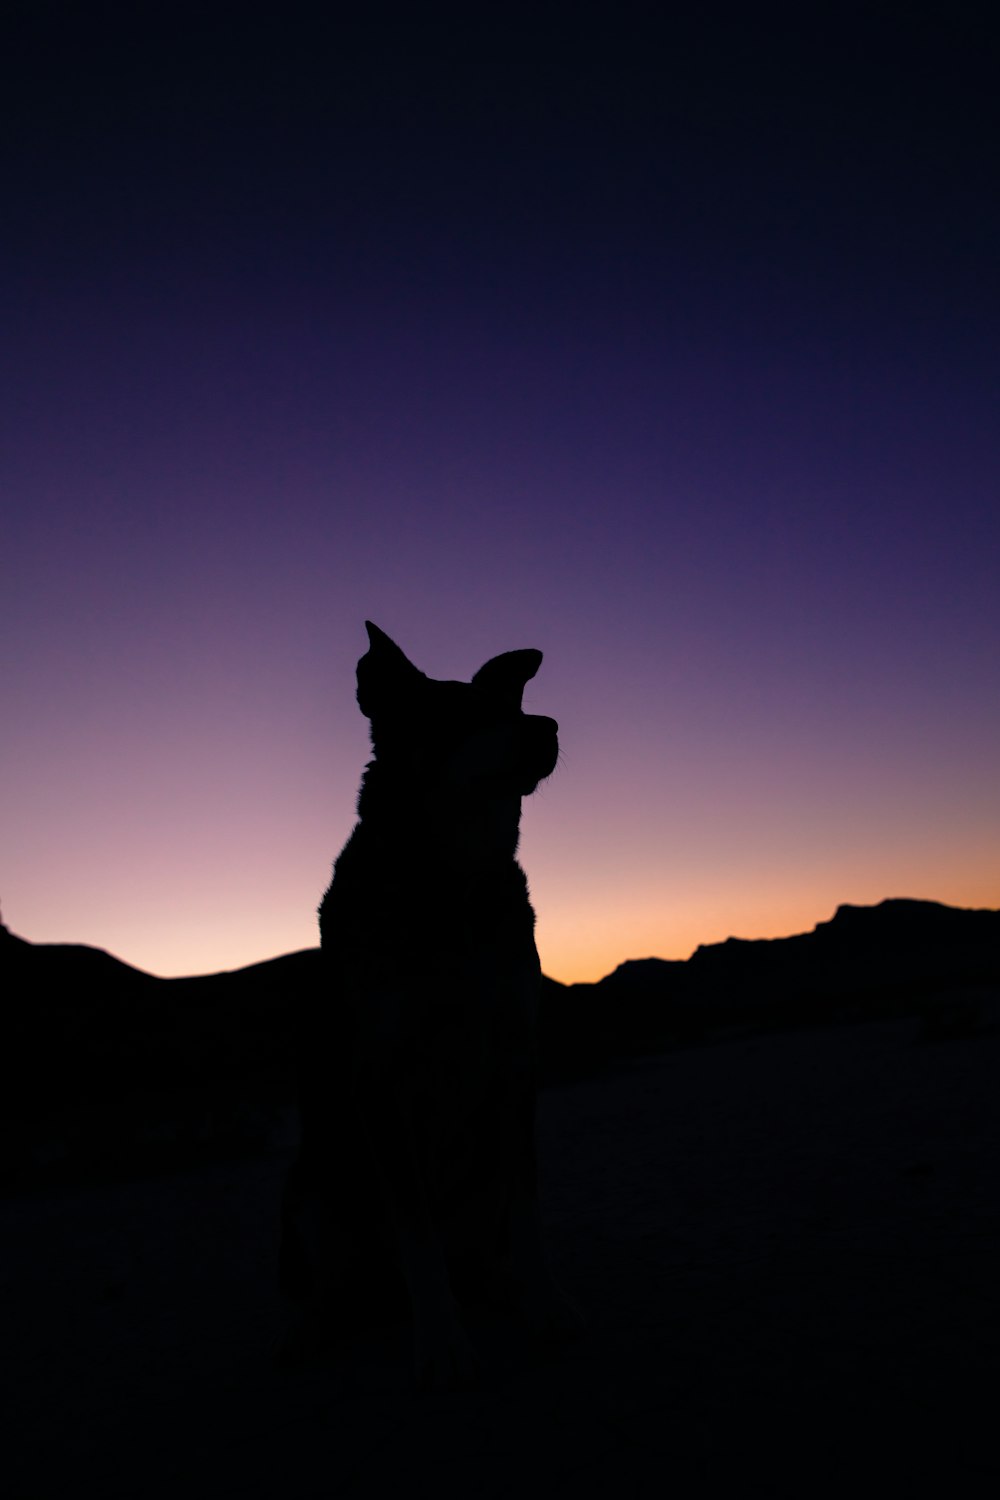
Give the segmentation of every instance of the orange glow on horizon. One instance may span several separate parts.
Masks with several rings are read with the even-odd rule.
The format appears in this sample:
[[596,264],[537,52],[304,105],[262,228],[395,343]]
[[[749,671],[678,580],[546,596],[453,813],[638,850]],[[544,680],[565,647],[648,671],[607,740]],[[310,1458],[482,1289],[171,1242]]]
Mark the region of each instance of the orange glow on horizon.
[[[544,974],[565,984],[597,982],[629,959],[687,960],[699,946],[723,942],[728,938],[757,939],[781,938],[811,931],[817,924],[831,920],[839,904],[874,905],[885,899],[904,897],[975,909],[1000,908],[1000,882],[985,871],[936,880],[931,876],[884,884],[875,876],[854,880],[835,890],[762,892],[754,899],[740,898],[736,892],[721,893],[716,906],[674,903],[661,906],[637,898],[632,912],[617,912],[550,902],[538,913],[537,940]],[[270,927],[278,939],[269,947],[262,946],[259,927],[230,911],[229,920],[165,933],[161,925],[100,921],[67,930],[48,923],[27,928],[19,918],[20,902],[2,912],[8,930],[35,943],[80,943],[105,949],[127,964],[166,979],[235,970],[318,944],[315,923],[308,917]]]

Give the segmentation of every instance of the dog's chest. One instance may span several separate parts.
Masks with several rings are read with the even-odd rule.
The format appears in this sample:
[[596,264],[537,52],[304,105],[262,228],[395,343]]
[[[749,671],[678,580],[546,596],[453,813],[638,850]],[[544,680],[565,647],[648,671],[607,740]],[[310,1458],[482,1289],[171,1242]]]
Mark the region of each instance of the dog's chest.
[[505,1176],[504,1158],[510,1153],[512,1109],[532,1083],[535,990],[529,974],[499,982],[495,974],[465,974],[465,984],[443,983],[437,992],[419,995],[406,1048],[410,1111],[432,1196],[440,1208],[461,1199],[488,1180]]
[[469,964],[442,969],[435,979],[403,995],[399,1009],[397,1038],[412,1066],[415,1086],[448,1095],[463,1096],[511,1073],[533,1050],[538,981],[531,972],[498,974],[495,967]]

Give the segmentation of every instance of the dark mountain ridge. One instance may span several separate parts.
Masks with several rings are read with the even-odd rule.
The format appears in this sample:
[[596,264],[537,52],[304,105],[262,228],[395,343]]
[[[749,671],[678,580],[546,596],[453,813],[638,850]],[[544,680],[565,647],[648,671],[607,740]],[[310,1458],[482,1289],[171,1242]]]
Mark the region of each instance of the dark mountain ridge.
[[609,1046],[691,1039],[720,1026],[747,1023],[790,1025],[913,1014],[920,1016],[930,1036],[970,1030],[986,1022],[991,991],[1000,986],[1000,911],[955,908],[931,901],[891,899],[870,907],[840,905],[831,920],[818,923],[812,932],[774,939],[737,939],[699,947],[688,961],[629,960],[596,985],[568,987],[597,1030],[602,1030]]
[[[99,1155],[121,1137],[123,1117],[134,1121],[139,1136],[175,1135],[179,1114],[189,1137],[220,1142],[229,1127],[246,1147],[260,1140],[294,1096],[289,1034],[296,1006],[322,983],[319,949],[303,950],[232,971],[185,978],[159,979],[84,944],[34,944],[11,934],[0,923],[0,971],[4,981],[3,1117],[8,1123],[7,1168],[21,1160],[24,1135],[77,1140],[85,1156]],[[540,1020],[542,1083],[598,1070],[613,1057],[701,1040],[732,1026],[785,1026],[915,1015],[926,1038],[968,1035],[990,1026],[1000,1003],[1000,911],[959,909],[928,901],[889,900],[872,907],[843,906],[810,933],[762,941],[737,939],[699,947],[688,961],[629,960],[597,983],[566,985],[545,979]]]

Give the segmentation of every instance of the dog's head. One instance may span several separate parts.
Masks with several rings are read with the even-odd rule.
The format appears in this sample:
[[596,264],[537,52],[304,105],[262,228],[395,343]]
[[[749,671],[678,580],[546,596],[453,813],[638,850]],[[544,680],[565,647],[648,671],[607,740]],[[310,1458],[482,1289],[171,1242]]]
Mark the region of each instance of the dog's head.
[[474,796],[519,797],[530,795],[555,766],[558,756],[558,727],[554,719],[522,712],[522,691],[541,665],[542,653],[536,650],[512,651],[488,660],[468,683],[430,679],[410,662],[401,649],[380,628],[366,621],[370,645],[357,667],[357,699],[371,725],[372,741],[378,763],[441,789],[452,788]]

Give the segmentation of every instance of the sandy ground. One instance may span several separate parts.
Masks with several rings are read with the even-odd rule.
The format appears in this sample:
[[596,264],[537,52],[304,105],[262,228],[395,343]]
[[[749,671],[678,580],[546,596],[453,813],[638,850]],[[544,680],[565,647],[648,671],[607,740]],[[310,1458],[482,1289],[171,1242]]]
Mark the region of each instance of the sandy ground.
[[405,1328],[358,1338],[317,1364],[289,1372],[272,1366],[267,1351],[279,1317],[274,1283],[279,1189],[292,1146],[286,1134],[264,1157],[162,1178],[21,1195],[4,1203],[5,1492],[12,1497],[278,1496],[457,1495],[467,1496],[712,1494],[735,1486],[802,1495],[908,1491],[921,1480],[937,1495],[993,1494],[999,1473],[1000,1036],[922,1043],[916,1022],[735,1038],[632,1063],[610,1076],[544,1091],[540,1108],[546,1216],[557,1274],[590,1316],[588,1336],[560,1350],[535,1351],[506,1326],[480,1321],[474,1333],[492,1371],[476,1393],[419,1397],[410,1386]]

